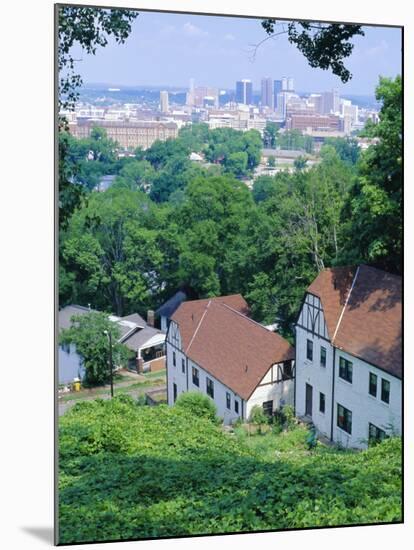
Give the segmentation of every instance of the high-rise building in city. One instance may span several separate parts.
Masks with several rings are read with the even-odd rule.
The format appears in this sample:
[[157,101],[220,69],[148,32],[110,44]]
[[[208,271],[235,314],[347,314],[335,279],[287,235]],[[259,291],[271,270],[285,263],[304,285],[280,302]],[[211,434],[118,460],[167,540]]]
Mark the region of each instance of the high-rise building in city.
[[270,77],[266,77],[261,79],[261,102],[262,106],[266,106],[272,108],[273,108],[273,97],[272,80]]
[[289,77],[287,80],[287,90],[290,91],[294,91],[294,81],[292,77]]
[[286,91],[288,90],[287,85],[287,79],[288,78],[284,77],[282,79],[282,91]]
[[186,104],[190,106],[193,106],[194,104],[194,78],[191,78],[190,81],[189,91],[187,92],[186,99]]
[[278,107],[277,100],[278,95],[282,90],[282,81],[280,80],[274,80],[273,84],[273,88],[274,106],[275,111]]
[[251,80],[245,79],[236,82],[236,102],[248,105],[252,104],[253,96],[253,91],[252,84]]
[[167,113],[169,110],[169,96],[167,91],[160,91],[160,109],[162,113]]
[[324,92],[322,95],[323,101],[322,99],[323,105],[323,114],[335,113],[339,112],[339,95],[338,90],[334,89],[330,92]]

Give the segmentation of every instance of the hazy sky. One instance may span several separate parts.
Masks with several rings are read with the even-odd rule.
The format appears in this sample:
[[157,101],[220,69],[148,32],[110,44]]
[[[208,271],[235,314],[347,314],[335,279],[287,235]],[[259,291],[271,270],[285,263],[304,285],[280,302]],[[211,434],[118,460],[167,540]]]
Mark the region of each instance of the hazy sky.
[[130,86],[153,85],[188,86],[189,78],[194,77],[196,85],[209,85],[226,88],[234,88],[236,79],[248,78],[252,80],[254,89],[259,89],[261,76],[269,76],[278,79],[284,76],[292,76],[297,91],[321,91],[337,87],[343,94],[373,94],[380,75],[393,77],[401,71],[401,30],[396,28],[376,27],[364,27],[365,37],[354,37],[355,46],[351,57],[344,63],[354,76],[346,86],[328,71],[310,68],[302,54],[288,42],[285,35],[266,41],[259,48],[253,61],[252,56],[252,46],[267,37],[259,19],[247,19],[232,17],[221,17],[141,12],[133,23],[132,32],[124,45],[118,45],[113,42],[98,50],[95,56],[75,54],[83,59],[77,63],[77,70],[81,73],[85,83],[102,82]]

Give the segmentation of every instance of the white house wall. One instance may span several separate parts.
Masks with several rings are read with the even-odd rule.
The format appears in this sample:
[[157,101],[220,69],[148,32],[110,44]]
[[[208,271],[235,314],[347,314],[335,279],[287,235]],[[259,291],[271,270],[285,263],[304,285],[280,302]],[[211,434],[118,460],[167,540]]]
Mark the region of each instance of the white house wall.
[[[297,326],[296,329],[296,380],[295,407],[296,415],[300,417],[305,415],[306,383],[313,387],[312,420],[319,432],[330,438],[331,424],[332,390],[332,372],[333,348],[328,341]],[[313,361],[307,359],[307,338],[313,342]],[[325,413],[319,412],[319,395],[321,391],[325,396]],[[320,361],[320,351],[322,346],[326,349],[326,367],[321,366]]]
[[[217,415],[222,418],[225,424],[233,423],[237,418],[242,416],[242,411],[245,411],[245,403],[238,395],[225,385],[186,356],[178,347],[174,347],[171,342],[171,323],[168,332],[166,355],[167,363],[167,389],[168,405],[174,405],[173,390],[173,384],[175,383],[177,387],[177,397],[183,393],[189,391],[196,391],[207,395],[206,388],[206,377],[210,378],[214,384],[214,402],[217,408]],[[199,374],[199,387],[193,384],[192,379],[192,367],[198,368]],[[174,341],[180,343],[181,339],[176,327],[174,327]],[[227,409],[226,402],[226,392],[230,393],[230,409]],[[239,412],[235,413],[235,400],[239,401]],[[173,364],[173,355],[175,351],[176,365]],[[182,367],[182,362],[184,359],[184,373]]]
[[[401,415],[402,393],[401,380],[341,350],[337,350],[335,364],[334,419],[333,440],[344,446],[363,448],[367,446],[369,422],[387,433],[391,432],[390,427],[397,433],[401,433]],[[337,407],[338,403],[352,412],[352,431],[351,435],[337,426]],[[353,363],[352,384],[339,377],[339,360],[341,356]],[[390,382],[390,404],[384,403],[381,399],[381,381],[382,377]],[[377,398],[369,394],[369,372],[377,375]]]
[[[362,448],[367,447],[369,423],[370,423],[390,434],[390,426],[398,434],[401,429],[401,413],[402,393],[401,380],[343,351],[336,349],[323,337],[326,333],[323,312],[319,311],[319,333],[303,328],[307,326],[311,329],[310,320],[312,316],[307,311],[309,302],[306,298],[296,326],[296,367],[295,412],[298,417],[305,417],[306,391],[306,384],[312,386],[313,396],[311,419],[318,431],[328,437],[339,443],[346,447]],[[337,407],[338,403],[352,412],[352,431],[351,435],[337,426]],[[353,363],[352,384],[339,377],[339,362],[341,356]],[[382,377],[390,382],[390,404],[381,401],[381,381]],[[369,393],[369,372],[377,374],[377,397],[372,397]],[[307,339],[313,341],[313,361],[307,359]],[[321,391],[325,396],[325,413],[319,412],[319,395]],[[326,367],[321,366],[320,359],[321,345],[326,349]],[[314,304],[319,309],[318,301],[310,300],[310,305]],[[335,372],[333,381],[333,362],[335,354]],[[314,322],[314,330],[318,326]]]
[[[273,411],[285,405],[293,405],[294,387],[294,380],[287,380],[273,383],[265,382],[264,378],[261,384],[255,390],[247,402],[246,407],[246,418],[248,418],[251,412],[252,408],[256,405],[262,406],[264,402],[272,400],[273,402]],[[265,379],[269,379],[269,375],[266,375]]]

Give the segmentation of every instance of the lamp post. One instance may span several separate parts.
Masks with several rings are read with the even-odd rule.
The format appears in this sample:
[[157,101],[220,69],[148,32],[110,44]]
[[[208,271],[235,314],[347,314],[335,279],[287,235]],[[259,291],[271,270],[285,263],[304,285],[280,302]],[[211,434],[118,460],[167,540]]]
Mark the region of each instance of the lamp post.
[[113,386],[113,368],[112,347],[112,339],[111,332],[105,329],[104,334],[108,337],[109,351],[109,355],[110,375],[111,399],[114,395]]

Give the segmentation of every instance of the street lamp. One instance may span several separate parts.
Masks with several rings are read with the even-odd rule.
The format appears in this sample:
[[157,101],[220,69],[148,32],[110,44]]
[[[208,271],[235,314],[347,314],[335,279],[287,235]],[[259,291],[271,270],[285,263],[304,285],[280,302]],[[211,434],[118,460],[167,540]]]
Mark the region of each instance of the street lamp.
[[110,375],[111,397],[112,399],[114,395],[113,386],[113,368],[112,347],[112,339],[111,332],[105,329],[104,334],[108,337],[109,351],[109,355]]

